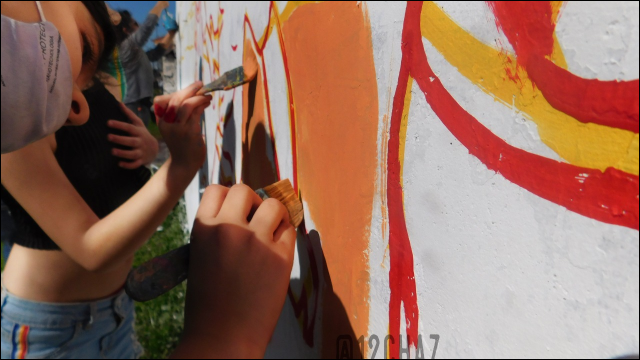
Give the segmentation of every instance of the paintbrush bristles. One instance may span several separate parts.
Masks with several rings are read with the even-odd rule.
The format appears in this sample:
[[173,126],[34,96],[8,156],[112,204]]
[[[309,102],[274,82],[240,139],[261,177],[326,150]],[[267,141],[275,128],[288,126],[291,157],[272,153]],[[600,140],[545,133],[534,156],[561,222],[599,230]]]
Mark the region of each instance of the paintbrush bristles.
[[285,179],[265,187],[262,189],[270,198],[274,198],[282,202],[287,209],[291,225],[297,228],[304,216],[302,203],[299,200],[289,180]]

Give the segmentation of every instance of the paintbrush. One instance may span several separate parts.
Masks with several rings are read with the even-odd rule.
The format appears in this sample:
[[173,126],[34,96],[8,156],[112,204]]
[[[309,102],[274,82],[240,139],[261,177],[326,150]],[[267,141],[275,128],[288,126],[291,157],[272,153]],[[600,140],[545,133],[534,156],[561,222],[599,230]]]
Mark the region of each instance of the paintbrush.
[[245,57],[243,61],[243,65],[226,72],[212,82],[202,87],[195,95],[203,95],[210,92],[221,90],[228,90],[244,84],[251,81],[256,77],[258,68],[256,57],[249,44],[245,43],[245,48],[250,49],[245,53]]
[[[141,302],[152,300],[164,294],[187,279],[189,260],[190,246],[188,244],[162,255],[154,258],[138,267],[131,270],[128,276],[125,286],[125,291],[133,300]],[[290,224],[297,228],[303,218],[303,208],[293,189],[289,180],[286,179],[255,191],[262,199],[273,198],[277,199],[283,203],[288,210]]]

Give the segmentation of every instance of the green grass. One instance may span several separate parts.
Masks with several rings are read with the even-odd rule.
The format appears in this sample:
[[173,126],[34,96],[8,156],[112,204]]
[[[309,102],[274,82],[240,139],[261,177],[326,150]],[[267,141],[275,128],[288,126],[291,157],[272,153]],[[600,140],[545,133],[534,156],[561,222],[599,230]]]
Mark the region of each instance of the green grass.
[[[154,300],[143,303],[136,303],[136,331],[138,339],[145,350],[143,357],[147,359],[167,358],[176,347],[183,329],[184,313],[184,305],[186,290],[186,283],[183,283],[168,293]],[[163,254],[184,244],[188,241],[188,235],[184,230],[184,224],[186,220],[186,210],[182,200],[167,218],[163,225],[163,230],[155,233],[146,245],[141,248],[136,254],[134,264],[136,266],[156,256]]]

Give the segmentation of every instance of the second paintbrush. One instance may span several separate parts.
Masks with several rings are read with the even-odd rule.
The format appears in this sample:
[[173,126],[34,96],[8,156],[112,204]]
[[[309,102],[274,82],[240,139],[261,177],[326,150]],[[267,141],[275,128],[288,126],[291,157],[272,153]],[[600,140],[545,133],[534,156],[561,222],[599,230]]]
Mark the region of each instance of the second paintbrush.
[[[130,271],[125,286],[125,291],[133,300],[141,302],[151,300],[167,292],[185,280],[188,275],[190,247],[188,244],[153,259]],[[302,204],[297,197],[289,180],[285,179],[255,192],[263,199],[275,198],[284,204],[289,214],[289,221],[295,228],[301,223],[303,216]]]

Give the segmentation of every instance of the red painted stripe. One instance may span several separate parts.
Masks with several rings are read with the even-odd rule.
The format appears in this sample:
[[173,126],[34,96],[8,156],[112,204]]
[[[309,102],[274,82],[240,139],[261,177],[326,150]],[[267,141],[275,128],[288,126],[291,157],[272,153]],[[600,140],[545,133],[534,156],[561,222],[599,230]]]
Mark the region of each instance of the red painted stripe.
[[494,13],[497,27],[502,30],[515,50],[518,63],[526,68],[529,77],[552,106],[584,123],[594,123],[639,133],[639,80],[625,81],[603,81],[595,79],[585,79],[575,75],[546,59],[553,51],[553,37],[555,26],[551,16],[551,4],[547,1],[540,2],[532,1],[520,2],[511,1],[507,2],[489,2],[490,7]]
[[555,108],[571,116],[584,123],[593,123],[626,130],[638,133],[640,128],[638,119],[639,113],[639,80],[625,81],[602,81],[595,79],[583,79],[559,67],[550,61],[542,57],[537,56],[531,58],[528,63],[527,70],[530,78],[542,92],[546,100]]
[[419,17],[422,6],[422,2],[411,2],[407,3],[403,32],[403,53],[396,91],[394,95],[390,126],[387,161],[387,202],[389,221],[389,255],[390,261],[389,282],[390,290],[389,313],[389,334],[393,339],[389,345],[389,358],[395,358],[399,357],[401,308],[404,304],[406,331],[409,337],[411,346],[415,346],[417,342],[419,313],[413,263],[413,255],[405,220],[399,156],[400,142],[400,130],[403,110],[411,63],[409,57],[411,53],[407,48],[410,44],[405,41],[410,37],[410,32],[415,31],[420,35]]

